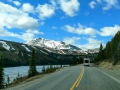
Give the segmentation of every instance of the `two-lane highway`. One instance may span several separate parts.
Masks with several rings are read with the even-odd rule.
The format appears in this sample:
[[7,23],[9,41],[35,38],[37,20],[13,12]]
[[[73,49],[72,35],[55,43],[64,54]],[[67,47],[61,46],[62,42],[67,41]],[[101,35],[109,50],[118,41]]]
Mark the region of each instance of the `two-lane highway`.
[[22,84],[11,88],[6,89],[9,90],[120,90],[120,82],[119,82],[108,76],[107,75],[96,68],[94,67],[85,67],[81,65],[76,65],[78,66],[66,67],[63,69],[59,71],[57,71],[53,73],[46,75],[44,77],[31,81],[27,83]]

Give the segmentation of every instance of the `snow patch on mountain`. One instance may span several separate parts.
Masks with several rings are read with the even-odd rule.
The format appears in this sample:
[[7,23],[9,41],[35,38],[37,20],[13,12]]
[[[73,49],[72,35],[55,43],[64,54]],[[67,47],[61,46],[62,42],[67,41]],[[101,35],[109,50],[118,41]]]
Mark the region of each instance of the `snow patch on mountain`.
[[10,43],[11,49],[11,50],[15,50],[15,47],[14,49]]
[[5,41],[0,41],[1,44],[2,42],[2,46],[7,50],[10,51],[10,46],[8,45],[7,44]]
[[61,50],[62,53],[65,54],[67,54],[65,52]]
[[43,48],[49,52],[50,52],[52,51],[46,48]]
[[25,45],[21,45],[26,49],[26,51],[30,52],[32,50],[28,50],[30,49],[25,46]]
[[41,50],[39,51],[41,52],[48,55],[49,54]]
[[36,49],[36,47],[32,46],[32,48]]

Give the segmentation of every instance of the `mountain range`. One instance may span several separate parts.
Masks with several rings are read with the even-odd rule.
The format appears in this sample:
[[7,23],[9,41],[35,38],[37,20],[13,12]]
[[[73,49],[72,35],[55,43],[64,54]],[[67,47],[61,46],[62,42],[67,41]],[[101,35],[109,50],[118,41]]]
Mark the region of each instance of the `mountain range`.
[[[30,56],[32,48],[33,49],[35,49],[35,59],[37,64],[48,64],[50,63],[55,64],[59,64],[60,61],[54,57],[58,57],[55,55],[68,55],[77,54],[81,54],[80,49],[81,51],[81,49],[73,45],[67,44],[65,42],[50,40],[45,39],[41,38],[36,38],[38,39],[31,40],[25,43],[20,43],[11,41],[1,40],[0,41],[0,53],[2,54],[4,61],[4,65],[5,67],[10,66],[16,66],[25,65],[29,65]],[[67,61],[65,60],[61,62],[66,64],[69,63],[69,62],[68,58]]]

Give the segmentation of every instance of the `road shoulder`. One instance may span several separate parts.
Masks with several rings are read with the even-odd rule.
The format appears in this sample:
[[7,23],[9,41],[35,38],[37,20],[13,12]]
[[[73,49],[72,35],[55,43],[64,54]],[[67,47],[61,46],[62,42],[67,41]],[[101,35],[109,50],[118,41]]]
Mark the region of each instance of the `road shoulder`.
[[119,71],[104,69],[106,68],[102,68],[98,67],[100,68],[96,68],[102,72],[115,80],[120,83],[120,72]]

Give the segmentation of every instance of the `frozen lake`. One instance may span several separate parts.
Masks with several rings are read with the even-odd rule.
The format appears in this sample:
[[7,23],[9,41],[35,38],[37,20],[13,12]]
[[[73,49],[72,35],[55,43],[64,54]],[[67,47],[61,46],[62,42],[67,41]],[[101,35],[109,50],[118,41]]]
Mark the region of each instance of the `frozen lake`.
[[[11,83],[18,75],[19,72],[20,77],[22,74],[22,77],[25,76],[29,75],[28,74],[28,72],[29,66],[20,66],[18,67],[14,67],[4,68],[5,78],[5,82],[7,82],[7,76],[9,76],[10,80]],[[36,66],[37,71],[40,72],[42,71],[43,66]],[[56,67],[60,67],[60,65],[53,65],[53,68],[55,66]],[[49,65],[45,65],[45,68],[49,67]],[[67,66],[68,66],[68,65],[67,64]]]

